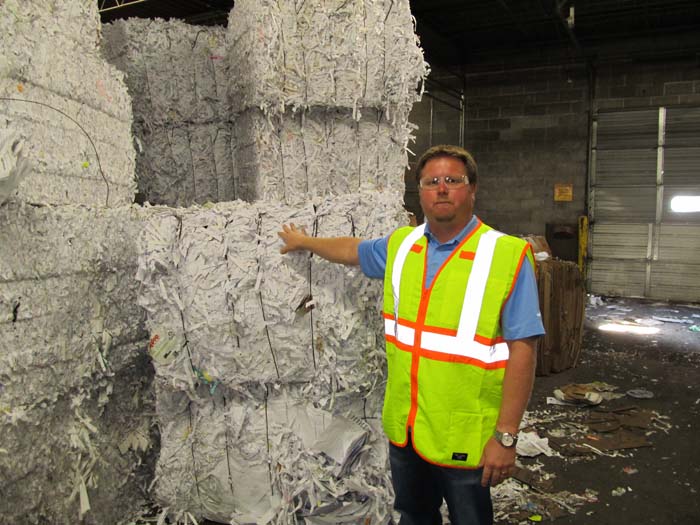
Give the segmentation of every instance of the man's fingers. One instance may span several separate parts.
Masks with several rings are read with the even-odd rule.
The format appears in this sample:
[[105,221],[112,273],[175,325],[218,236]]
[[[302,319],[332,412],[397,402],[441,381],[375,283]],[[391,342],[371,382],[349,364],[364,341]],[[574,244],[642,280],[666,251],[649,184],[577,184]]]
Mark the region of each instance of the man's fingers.
[[502,482],[506,479],[511,476],[511,469],[507,467],[500,468],[484,467],[481,483],[484,487],[490,486],[494,486]]
[[481,485],[484,487],[488,487],[492,482],[491,478],[492,472],[491,468],[485,467],[482,476]]

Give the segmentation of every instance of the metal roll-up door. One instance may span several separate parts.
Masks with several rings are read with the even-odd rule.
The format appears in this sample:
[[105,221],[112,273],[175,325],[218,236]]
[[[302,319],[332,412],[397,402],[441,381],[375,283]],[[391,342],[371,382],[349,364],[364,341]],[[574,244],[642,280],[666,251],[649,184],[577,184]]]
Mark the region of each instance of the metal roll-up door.
[[679,213],[672,209],[673,199],[678,196],[700,196],[700,108],[659,108],[651,110],[599,113],[593,123],[589,198],[590,220],[590,263],[588,267],[589,290],[595,294],[654,298],[672,300],[700,301],[700,212]]

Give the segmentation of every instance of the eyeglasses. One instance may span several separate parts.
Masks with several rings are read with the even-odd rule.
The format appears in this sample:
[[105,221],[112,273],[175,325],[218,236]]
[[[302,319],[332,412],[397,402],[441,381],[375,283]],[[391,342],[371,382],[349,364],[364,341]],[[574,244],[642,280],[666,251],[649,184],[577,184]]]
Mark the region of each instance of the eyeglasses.
[[448,189],[458,189],[470,183],[466,176],[446,176],[442,177],[437,177],[422,179],[418,182],[419,188],[428,191],[437,191],[440,186],[440,182],[442,181]]

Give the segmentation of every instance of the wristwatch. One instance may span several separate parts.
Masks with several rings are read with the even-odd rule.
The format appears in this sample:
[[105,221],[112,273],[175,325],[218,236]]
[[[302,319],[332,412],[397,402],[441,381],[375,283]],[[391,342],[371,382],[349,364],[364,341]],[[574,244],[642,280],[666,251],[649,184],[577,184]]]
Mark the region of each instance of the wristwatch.
[[518,440],[517,435],[507,432],[501,432],[495,429],[494,433],[494,437],[498,443],[507,448],[510,448],[515,446]]

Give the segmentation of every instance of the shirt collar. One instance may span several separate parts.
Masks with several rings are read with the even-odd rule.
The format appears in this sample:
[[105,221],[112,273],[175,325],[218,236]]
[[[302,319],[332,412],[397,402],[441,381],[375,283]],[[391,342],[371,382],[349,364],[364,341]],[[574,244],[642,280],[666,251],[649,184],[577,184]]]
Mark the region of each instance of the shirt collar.
[[475,228],[478,222],[476,215],[472,215],[471,219],[463,229],[454,237],[444,243],[441,243],[435,238],[430,229],[429,223],[426,220],[424,235],[427,236],[429,242],[433,242],[439,246],[446,246],[458,244],[463,241],[468,234]]

